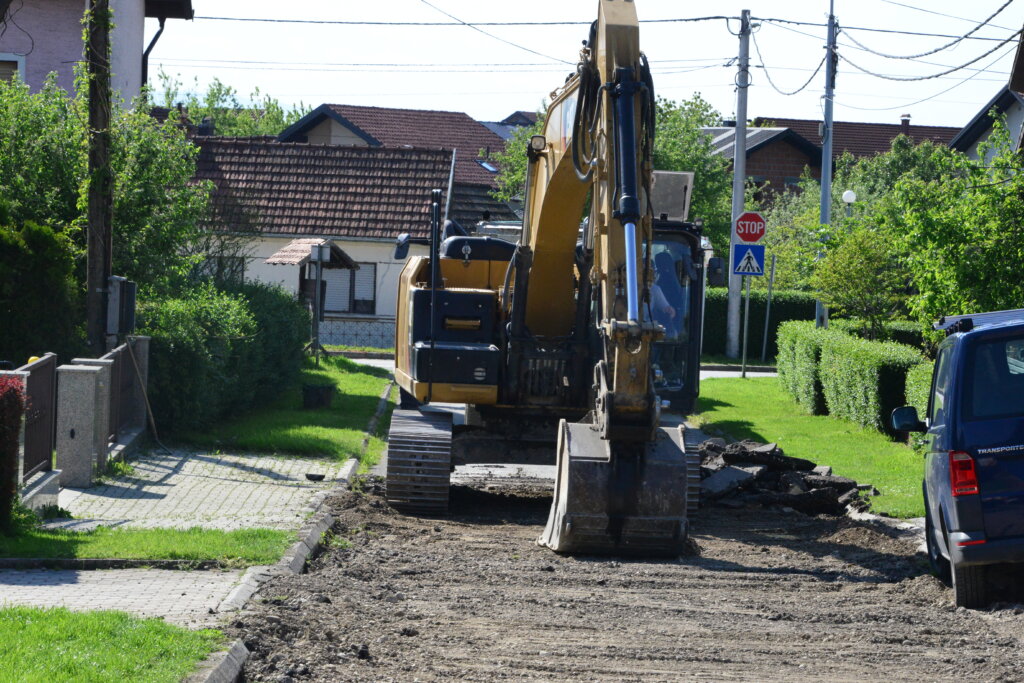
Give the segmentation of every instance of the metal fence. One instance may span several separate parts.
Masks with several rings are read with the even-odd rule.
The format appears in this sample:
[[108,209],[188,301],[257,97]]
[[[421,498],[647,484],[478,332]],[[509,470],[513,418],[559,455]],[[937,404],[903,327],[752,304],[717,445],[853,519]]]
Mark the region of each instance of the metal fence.
[[108,438],[108,442],[116,442],[121,431],[132,422],[132,408],[135,403],[136,370],[131,357],[127,342],[115,348],[103,356],[100,360],[112,360],[113,364],[111,369]]
[[395,323],[393,319],[377,320],[371,320],[355,318],[331,318],[320,322],[320,340],[322,344],[339,345],[385,349],[393,348],[395,341]]
[[27,481],[34,474],[52,469],[52,458],[55,445],[56,389],[57,355],[48,353],[37,360],[21,367],[16,372],[25,373],[25,388],[27,400],[24,437],[23,481]]

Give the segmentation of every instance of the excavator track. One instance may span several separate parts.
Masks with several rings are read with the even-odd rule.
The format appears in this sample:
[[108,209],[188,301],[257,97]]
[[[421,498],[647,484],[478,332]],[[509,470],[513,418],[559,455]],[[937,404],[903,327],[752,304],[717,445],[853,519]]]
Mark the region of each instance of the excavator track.
[[452,419],[451,413],[414,410],[394,410],[388,437],[386,488],[386,499],[393,508],[407,513],[430,514],[444,514],[448,507],[451,463]]

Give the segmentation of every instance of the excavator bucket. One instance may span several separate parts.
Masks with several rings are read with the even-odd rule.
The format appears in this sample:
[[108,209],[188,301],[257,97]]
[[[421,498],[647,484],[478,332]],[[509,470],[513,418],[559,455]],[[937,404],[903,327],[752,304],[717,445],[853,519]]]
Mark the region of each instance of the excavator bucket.
[[652,443],[620,444],[607,441],[590,424],[572,424],[562,420],[559,426],[555,491],[548,522],[538,543],[558,552],[655,556],[678,556],[684,549],[688,531],[687,508],[688,491],[694,491],[693,479],[699,484],[699,462],[685,453],[682,428],[659,428]]

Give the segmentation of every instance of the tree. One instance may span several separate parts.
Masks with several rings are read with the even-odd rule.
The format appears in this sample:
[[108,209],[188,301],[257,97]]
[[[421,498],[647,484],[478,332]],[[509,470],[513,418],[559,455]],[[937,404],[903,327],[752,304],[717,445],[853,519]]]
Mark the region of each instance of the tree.
[[500,169],[496,179],[499,188],[491,193],[494,198],[507,203],[522,200],[525,187],[527,160],[526,150],[531,137],[542,133],[544,125],[544,112],[538,112],[536,122],[531,126],[525,126],[517,127],[510,138],[506,141],[503,149],[492,156]]
[[172,120],[178,117],[176,108],[179,104],[191,123],[197,125],[208,119],[212,122],[216,135],[246,137],[247,136],[278,135],[312,110],[301,103],[297,107],[287,108],[276,99],[256,88],[249,95],[250,105],[243,105],[240,101],[236,90],[215,77],[204,94],[198,94],[198,79],[194,82],[195,90],[184,92],[180,81],[162,71],[158,75],[163,92],[161,98],[163,105],[170,109]]
[[902,307],[906,297],[902,294],[908,280],[899,265],[899,259],[886,238],[877,231],[864,226],[857,226],[837,237],[823,261],[819,262],[809,282],[819,293],[821,300],[838,314],[864,321],[872,339],[884,336],[884,323],[892,318]]

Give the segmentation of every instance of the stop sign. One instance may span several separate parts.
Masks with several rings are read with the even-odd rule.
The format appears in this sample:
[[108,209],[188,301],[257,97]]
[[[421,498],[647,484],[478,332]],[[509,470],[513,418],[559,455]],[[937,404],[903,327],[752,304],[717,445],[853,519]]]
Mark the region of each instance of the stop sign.
[[736,236],[739,242],[752,243],[757,242],[764,237],[766,230],[766,224],[764,219],[758,212],[745,212],[737,218],[734,228]]

